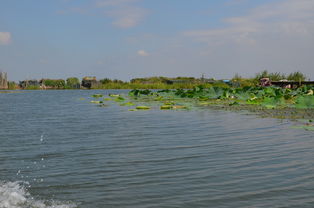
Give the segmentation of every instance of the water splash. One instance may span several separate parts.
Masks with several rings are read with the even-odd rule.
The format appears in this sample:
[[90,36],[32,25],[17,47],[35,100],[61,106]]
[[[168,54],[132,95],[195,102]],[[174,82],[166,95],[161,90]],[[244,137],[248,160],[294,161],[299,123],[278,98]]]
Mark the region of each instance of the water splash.
[[74,204],[55,201],[49,200],[50,201],[37,200],[32,197],[25,187],[28,183],[16,181],[17,182],[6,182],[0,181],[0,207],[3,208],[24,208],[28,207],[35,208],[75,208],[78,206]]
[[41,134],[40,141],[41,142],[45,141],[44,140],[44,134]]

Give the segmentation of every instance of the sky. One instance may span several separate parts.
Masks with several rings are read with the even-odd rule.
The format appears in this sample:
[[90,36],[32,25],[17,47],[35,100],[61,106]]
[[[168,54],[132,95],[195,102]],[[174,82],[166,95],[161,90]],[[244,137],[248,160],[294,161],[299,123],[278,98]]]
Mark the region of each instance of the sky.
[[16,81],[30,79],[53,78],[51,79],[74,77],[95,76],[99,79],[105,78],[127,80],[137,77],[163,76],[172,77],[183,76],[202,77],[220,79],[232,78],[236,74],[246,77],[254,77],[256,73],[266,70],[270,72],[279,72],[287,74],[297,71],[303,72],[310,79],[314,80],[314,0],[22,0],[0,0],[0,70],[8,73],[9,80]]

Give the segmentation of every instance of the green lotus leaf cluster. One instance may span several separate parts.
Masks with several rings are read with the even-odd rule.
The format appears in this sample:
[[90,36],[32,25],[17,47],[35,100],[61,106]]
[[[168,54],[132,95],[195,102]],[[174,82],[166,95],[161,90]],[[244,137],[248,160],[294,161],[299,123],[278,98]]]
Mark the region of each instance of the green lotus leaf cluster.
[[103,95],[101,94],[95,94],[93,95],[92,96],[92,97],[97,98],[103,97]]
[[[292,118],[308,118],[312,119],[314,116],[314,86],[304,86],[294,89],[288,89],[277,87],[250,87],[250,86],[239,88],[227,88],[214,86],[212,87],[206,88],[202,86],[197,86],[192,89],[160,90],[142,90],[138,89],[132,90],[126,95],[114,94],[110,94],[104,97],[102,101],[97,100],[91,101],[93,103],[102,104],[102,102],[109,102],[118,104],[120,106],[125,108],[130,111],[147,110],[201,110],[205,108],[219,108],[235,110],[247,110],[257,112],[276,117],[284,118],[288,115]],[[92,96],[97,99],[104,95],[96,94]]]

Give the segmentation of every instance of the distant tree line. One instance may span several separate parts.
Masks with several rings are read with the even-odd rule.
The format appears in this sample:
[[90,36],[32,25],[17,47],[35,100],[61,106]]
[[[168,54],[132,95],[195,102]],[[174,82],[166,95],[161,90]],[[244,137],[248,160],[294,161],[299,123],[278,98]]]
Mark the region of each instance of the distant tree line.
[[268,78],[272,81],[280,81],[284,80],[293,81],[305,81],[307,78],[307,76],[301,72],[298,71],[294,72],[291,73],[287,75],[283,73],[277,72],[268,72],[267,70],[263,70],[255,75],[255,77],[251,78],[245,78],[240,75],[237,72],[231,80],[234,82],[240,83],[239,84],[239,86],[255,86],[259,84],[261,78]]
[[94,77],[84,77],[81,82],[78,77],[70,77],[65,80],[61,79],[51,79],[29,80],[20,81],[18,85],[14,82],[8,82],[8,89],[79,89],[164,89],[187,88],[192,88],[197,85],[212,86],[222,86],[226,87],[233,86],[238,87],[259,85],[259,80],[266,77],[273,81],[287,80],[292,81],[303,81],[307,79],[306,75],[300,72],[294,72],[287,75],[279,72],[269,72],[265,70],[258,73],[252,78],[244,78],[238,74],[235,74],[233,78],[229,80],[223,80],[207,79],[202,76],[201,78],[189,77],[178,77],[172,78],[159,76],[142,78],[135,78],[130,80],[129,82],[116,79],[105,78],[98,80]]
[[270,80],[275,81],[285,80],[294,81],[305,81],[307,77],[306,76],[306,75],[301,72],[294,72],[287,75],[279,72],[273,72],[271,73],[266,70],[265,70],[261,72],[257,74],[256,74],[255,78],[256,80],[260,80],[262,78],[270,78]]

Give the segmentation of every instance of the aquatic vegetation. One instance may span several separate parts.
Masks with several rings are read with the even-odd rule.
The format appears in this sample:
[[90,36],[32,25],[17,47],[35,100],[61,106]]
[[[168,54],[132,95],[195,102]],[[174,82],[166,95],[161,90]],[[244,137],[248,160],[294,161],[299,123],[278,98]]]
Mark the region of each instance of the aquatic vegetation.
[[136,109],[139,110],[148,110],[151,108],[148,106],[136,106]]
[[174,105],[173,107],[172,105],[172,109],[188,109],[187,106],[178,105]]
[[104,102],[102,101],[97,101],[93,100],[89,102],[97,104],[100,104]]
[[136,106],[134,109],[126,109],[130,111],[145,110],[201,110],[210,108],[237,111],[248,111],[253,112],[264,117],[289,118],[296,119],[305,118],[310,119],[314,119],[314,96],[313,94],[314,86],[306,86],[295,89],[285,89],[277,87],[256,87],[248,86],[240,88],[230,88],[214,86],[207,88],[203,86],[198,86],[191,89],[181,89],[171,90],[167,89],[163,90],[151,90],[145,89],[141,90],[137,89],[129,91],[128,95],[110,94],[101,101],[90,101],[93,103],[102,104],[103,101],[115,101],[118,105],[127,107]]
[[92,96],[92,97],[97,98],[103,97],[103,95],[101,94],[95,94],[93,95]]
[[128,109],[128,111],[139,111],[136,109]]
[[[308,123],[304,124],[300,122],[291,128],[301,129],[310,131],[314,131],[314,126],[312,122],[314,118],[314,96],[313,94],[314,86],[306,86],[295,89],[286,89],[275,87],[254,87],[248,86],[240,88],[228,88],[215,86],[207,88],[202,86],[198,86],[192,89],[160,90],[133,90],[129,91],[128,95],[110,94],[101,101],[95,100],[90,102],[98,104],[101,107],[107,107],[108,105],[102,103],[105,101],[115,101],[111,103],[124,107],[124,110],[131,111],[140,111],[144,110],[161,111],[181,111],[192,110],[194,111],[210,109],[216,110],[241,111],[247,113],[253,113],[261,117],[270,117],[282,119],[291,119],[295,120],[304,119],[308,119]],[[131,108],[131,106],[136,106]]]
[[135,90],[131,90],[129,93],[130,96],[135,96],[144,95],[148,95],[152,93],[150,90],[146,89],[145,90],[133,89]]
[[120,96],[117,97],[113,100],[116,102],[121,102],[125,101],[125,98],[124,98]]
[[19,91],[0,91],[0,94],[4,93],[2,94],[13,93],[22,93]]
[[173,108],[173,106],[171,105],[164,105],[160,106],[160,109],[163,110],[168,110]]
[[134,106],[135,104],[131,102],[128,102],[120,104],[120,106]]
[[306,96],[301,96],[297,97],[295,107],[296,105],[296,108],[308,109],[309,108],[314,108],[314,96],[312,95],[304,95]]
[[292,126],[291,128],[298,129],[302,129],[310,131],[314,131],[314,124],[310,122],[312,122],[312,120],[309,120],[309,123],[304,123],[306,124],[296,126]]
[[121,95],[117,94],[109,94],[110,97],[119,97]]
[[191,89],[163,90],[155,92],[148,90],[133,90],[129,92],[129,97],[139,102],[143,102],[158,103],[162,102],[160,108],[161,110],[170,109],[181,109],[184,107],[172,107],[180,102],[195,106],[211,107],[214,106],[221,106],[233,108],[239,108],[243,109],[248,108],[252,109],[257,108],[268,110],[273,109],[279,110],[288,108],[293,109],[314,109],[314,97],[312,94],[314,87],[306,86],[295,89],[285,89],[277,87],[251,87],[249,86],[241,88],[236,88],[212,87],[206,88],[202,86],[198,86]]

